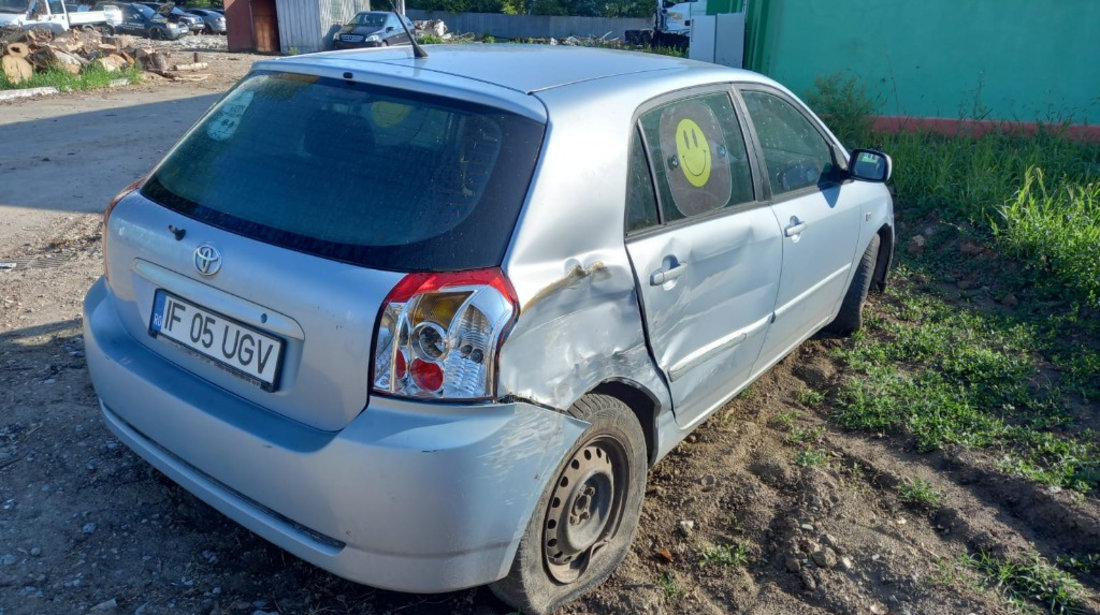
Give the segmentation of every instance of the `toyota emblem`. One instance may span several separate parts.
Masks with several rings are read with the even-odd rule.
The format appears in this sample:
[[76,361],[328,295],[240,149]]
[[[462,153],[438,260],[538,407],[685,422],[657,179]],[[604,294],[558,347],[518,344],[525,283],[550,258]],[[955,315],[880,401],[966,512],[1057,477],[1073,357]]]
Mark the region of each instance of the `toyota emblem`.
[[208,276],[213,276],[219,271],[222,263],[222,258],[220,252],[213,246],[209,244],[203,244],[195,249],[193,257],[193,263],[196,269],[201,275]]

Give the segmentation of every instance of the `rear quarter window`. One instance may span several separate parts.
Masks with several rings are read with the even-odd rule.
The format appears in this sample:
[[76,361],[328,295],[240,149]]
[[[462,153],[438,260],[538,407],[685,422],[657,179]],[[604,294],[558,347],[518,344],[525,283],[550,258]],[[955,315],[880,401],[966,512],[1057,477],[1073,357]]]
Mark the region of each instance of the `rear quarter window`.
[[158,203],[215,226],[267,242],[320,256],[382,269],[405,271],[470,269],[499,264],[529,186],[544,131],[540,123],[498,109],[404,91],[295,74],[257,73],[244,80],[191,130],[146,183],[143,194]]

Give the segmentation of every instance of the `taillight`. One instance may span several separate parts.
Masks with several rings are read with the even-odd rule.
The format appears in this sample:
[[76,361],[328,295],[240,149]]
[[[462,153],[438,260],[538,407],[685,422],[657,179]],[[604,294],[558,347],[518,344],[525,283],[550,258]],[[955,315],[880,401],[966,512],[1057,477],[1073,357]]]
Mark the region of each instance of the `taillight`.
[[500,344],[518,312],[518,302],[514,289],[499,268],[472,271],[448,273],[416,273],[407,275],[391,290],[382,306],[377,331],[373,367],[373,388],[374,392],[407,397],[456,400],[490,399],[494,394],[497,355]]
[[104,277],[108,276],[107,266],[108,260],[107,256],[108,244],[108,224],[110,215],[117,204],[123,199],[141,186],[145,179],[141,177],[127,186],[109,201],[104,212],[103,246],[104,260]]

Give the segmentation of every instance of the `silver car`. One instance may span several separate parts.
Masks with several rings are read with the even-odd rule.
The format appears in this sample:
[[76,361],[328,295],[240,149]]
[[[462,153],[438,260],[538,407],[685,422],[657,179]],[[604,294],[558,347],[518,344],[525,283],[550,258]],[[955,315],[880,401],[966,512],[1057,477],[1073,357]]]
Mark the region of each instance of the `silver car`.
[[440,592],[484,584],[523,613],[547,613],[605,580],[626,554],[639,519],[647,471],[702,421],[807,338],[826,327],[842,334],[857,329],[867,289],[884,285],[894,243],[889,157],[869,149],[849,152],[791,92],[759,74],[659,55],[572,47],[468,45],[431,47],[430,58],[415,58],[410,48],[323,53],[263,61],[204,116],[148,175],[112,202],[106,214],[106,273],[86,294],[84,322],[89,368],[109,429],[147,461],[223,513],[291,553],[349,580],[403,592]]

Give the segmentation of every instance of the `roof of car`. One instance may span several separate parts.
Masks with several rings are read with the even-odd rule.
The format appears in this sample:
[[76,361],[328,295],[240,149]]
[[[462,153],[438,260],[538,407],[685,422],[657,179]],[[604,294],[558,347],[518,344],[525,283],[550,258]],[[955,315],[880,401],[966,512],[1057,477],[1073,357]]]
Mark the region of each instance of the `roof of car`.
[[380,64],[410,68],[477,81],[525,93],[530,93],[605,78],[648,73],[660,80],[663,72],[671,81],[690,73],[712,80],[763,81],[767,79],[755,73],[702,62],[655,54],[575,46],[514,44],[468,44],[464,45],[432,45],[427,47],[428,59],[415,59],[410,47],[387,48],[317,53],[278,59],[278,63],[302,64],[333,69],[371,71],[371,67]]

